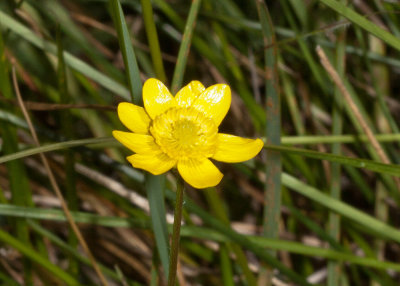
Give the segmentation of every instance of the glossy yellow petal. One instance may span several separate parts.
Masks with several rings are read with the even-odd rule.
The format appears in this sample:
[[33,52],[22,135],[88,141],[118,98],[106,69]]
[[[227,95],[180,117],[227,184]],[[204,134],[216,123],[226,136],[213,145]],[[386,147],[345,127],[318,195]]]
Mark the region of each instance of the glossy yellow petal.
[[218,136],[218,143],[216,153],[212,157],[213,159],[224,162],[233,163],[246,161],[256,156],[260,152],[264,145],[263,141],[259,139],[249,139],[231,135],[219,133]]
[[172,168],[176,165],[176,160],[172,159],[163,153],[154,153],[152,154],[135,154],[128,157],[127,156],[127,160],[131,163],[134,168],[138,168],[143,169],[155,175],[159,175],[166,172]]
[[176,106],[176,100],[171,94],[167,87],[160,81],[154,78],[150,78],[144,83],[143,90],[143,100],[145,109],[149,116],[153,119],[158,115],[164,112],[170,108]]
[[116,139],[125,146],[131,150],[136,153],[144,154],[161,152],[161,150],[155,142],[153,137],[149,135],[132,133],[130,132],[117,131],[113,131],[112,133],[115,139]]
[[191,81],[189,84],[184,87],[176,94],[175,98],[179,107],[190,107],[198,96],[205,90],[205,88],[201,82],[197,81]]
[[202,112],[207,116],[213,119],[216,125],[219,126],[223,119],[226,115],[230,107],[231,101],[231,91],[229,86],[225,84],[217,84],[207,88],[204,92],[201,93],[192,105],[193,107]]
[[118,105],[118,116],[120,120],[127,128],[136,133],[147,134],[148,132],[150,122],[150,118],[142,107],[127,102],[123,102]]
[[182,160],[178,162],[177,167],[179,172],[185,181],[192,186],[199,189],[215,186],[221,181],[223,175],[213,163],[208,159],[205,158],[201,160],[189,159]]

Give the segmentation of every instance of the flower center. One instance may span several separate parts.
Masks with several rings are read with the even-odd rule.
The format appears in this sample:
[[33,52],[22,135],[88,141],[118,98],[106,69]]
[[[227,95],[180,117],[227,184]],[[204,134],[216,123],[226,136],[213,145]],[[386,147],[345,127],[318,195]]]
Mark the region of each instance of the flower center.
[[159,145],[163,152],[173,159],[181,160],[181,159],[210,157],[215,153],[217,140],[217,135],[218,129],[213,120],[207,117],[202,113],[191,107],[187,108],[172,108],[161,114],[154,119],[150,127],[150,131],[156,142]]

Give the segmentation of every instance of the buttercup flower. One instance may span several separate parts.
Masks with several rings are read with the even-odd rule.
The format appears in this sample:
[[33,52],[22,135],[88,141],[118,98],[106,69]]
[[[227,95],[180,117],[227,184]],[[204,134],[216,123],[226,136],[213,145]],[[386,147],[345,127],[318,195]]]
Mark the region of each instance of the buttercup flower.
[[218,133],[218,127],[229,110],[231,102],[231,92],[229,86],[224,84],[217,84],[206,88],[198,81],[193,81],[181,89],[174,97],[161,81],[151,78],[146,81],[143,87],[143,96],[144,108],[127,102],[120,103],[118,107],[118,116],[121,121],[131,132],[113,131],[113,136],[120,142],[136,154],[126,157],[133,167],[143,169],[155,175],[164,173],[176,166],[180,174],[186,182],[196,188],[205,188],[215,186],[221,181],[223,175],[209,158],[219,161],[232,163],[246,161],[257,155],[263,147],[263,142],[259,139],[249,139],[222,133]]

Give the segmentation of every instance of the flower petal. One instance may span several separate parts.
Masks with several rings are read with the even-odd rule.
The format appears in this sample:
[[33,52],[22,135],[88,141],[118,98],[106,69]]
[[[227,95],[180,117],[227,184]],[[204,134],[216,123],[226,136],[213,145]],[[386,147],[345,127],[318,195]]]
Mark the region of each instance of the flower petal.
[[142,107],[127,102],[123,102],[118,105],[118,116],[120,120],[127,128],[136,133],[147,134],[150,122],[150,118]]
[[201,93],[192,105],[196,109],[204,113],[209,117],[213,119],[216,125],[219,126],[223,119],[226,115],[230,107],[231,101],[231,91],[229,86],[225,84],[217,84],[207,88],[204,92]]
[[136,153],[144,154],[161,152],[161,150],[155,142],[153,137],[149,135],[132,133],[130,132],[117,131],[113,131],[112,133],[115,139],[116,139],[125,146],[131,150]]
[[178,170],[181,175],[186,182],[196,188],[200,189],[215,186],[221,181],[223,175],[213,163],[208,159],[205,158],[201,160],[190,159],[184,160],[179,161],[177,165]]
[[232,135],[218,133],[218,143],[216,153],[212,157],[213,159],[224,162],[233,163],[246,161],[256,156],[261,150],[264,145],[263,141],[259,139],[252,139],[244,138]]
[[205,90],[205,88],[201,82],[197,81],[191,81],[190,83],[181,89],[179,91],[176,95],[175,98],[179,107],[188,107],[192,105],[195,100],[198,96],[200,94]]
[[127,157],[127,160],[131,163],[134,168],[138,168],[143,169],[155,175],[159,175],[166,172],[175,166],[177,160],[173,160],[164,153],[154,153],[152,154],[135,154]]
[[145,109],[149,116],[153,119],[158,115],[161,114],[170,108],[176,106],[176,100],[171,94],[167,87],[160,81],[154,78],[150,78],[144,83],[143,90],[143,100]]

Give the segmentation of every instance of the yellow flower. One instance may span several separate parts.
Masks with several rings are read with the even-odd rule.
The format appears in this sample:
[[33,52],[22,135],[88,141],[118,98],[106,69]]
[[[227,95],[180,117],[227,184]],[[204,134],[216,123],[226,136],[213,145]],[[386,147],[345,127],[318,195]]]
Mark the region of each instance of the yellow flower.
[[211,162],[210,158],[219,161],[232,163],[246,161],[257,155],[263,147],[263,142],[259,139],[248,139],[218,132],[218,127],[229,110],[231,102],[231,94],[229,86],[224,84],[217,84],[206,88],[198,81],[193,81],[179,91],[174,98],[162,82],[156,79],[152,78],[146,81],[143,87],[143,96],[144,108],[125,102],[118,104],[118,115],[121,121],[131,132],[113,131],[113,136],[120,142],[136,154],[126,157],[133,167],[143,169],[155,175],[164,173],[176,166],[180,174],[186,182],[196,188],[205,188],[215,186],[220,182],[223,176],[216,166]]

